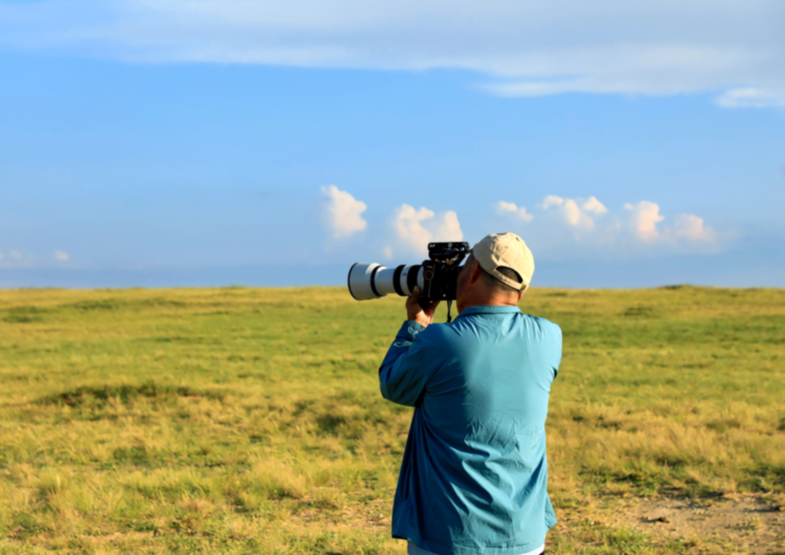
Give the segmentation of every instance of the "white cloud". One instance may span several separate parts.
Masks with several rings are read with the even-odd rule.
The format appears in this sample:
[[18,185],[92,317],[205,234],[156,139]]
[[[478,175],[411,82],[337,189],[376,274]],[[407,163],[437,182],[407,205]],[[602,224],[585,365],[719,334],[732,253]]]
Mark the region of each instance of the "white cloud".
[[630,228],[636,238],[646,243],[657,243],[675,245],[681,242],[711,244],[717,243],[717,234],[711,227],[707,226],[702,218],[693,214],[680,214],[675,217],[672,225],[665,225],[666,217],[660,214],[660,207],[655,203],[647,201],[641,201],[637,205],[625,204],[624,209],[632,213],[629,220]]
[[349,193],[339,189],[333,185],[322,187],[322,192],[327,201],[325,211],[325,223],[336,239],[350,236],[357,232],[364,230],[367,226],[367,222],[360,216],[367,208],[365,203],[357,200]]
[[497,212],[504,215],[511,214],[522,221],[529,222],[533,221],[533,215],[527,212],[526,208],[522,206],[520,207],[513,203],[503,201],[497,202]]
[[756,108],[785,107],[785,89],[779,90],[773,90],[761,88],[750,87],[748,88],[739,88],[729,90],[716,99],[716,103],[720,106],[728,108]]
[[588,253],[602,252],[605,256],[632,257],[669,252],[712,252],[721,246],[720,235],[705,223],[704,219],[694,214],[680,214],[666,217],[658,204],[648,201],[624,204],[623,210],[611,211],[595,197],[570,199],[548,194],[539,207],[544,213],[526,232],[531,235],[534,244],[559,256],[584,256]]
[[697,241],[712,242],[716,240],[716,234],[713,229],[705,225],[703,219],[695,215],[689,214],[681,214],[676,219],[674,224],[673,231],[676,237],[683,237],[693,241]]
[[418,211],[411,206],[405,204],[396,210],[393,219],[393,225],[397,238],[405,244],[416,250],[421,250],[424,245],[431,241],[432,233],[423,227],[422,222],[434,217],[435,213],[422,206]]
[[631,94],[658,95],[727,90],[719,105],[749,106],[778,105],[756,93],[738,98],[741,85],[756,91],[785,91],[785,55],[781,23],[785,18],[785,4],[780,0],[739,0],[734,2],[662,0],[643,2],[615,0],[545,2],[533,0],[447,0],[379,2],[357,2],[353,0],[291,0],[287,2],[255,2],[248,0],[126,0],[117,2],[45,0],[34,2],[0,4],[0,46],[70,50],[99,56],[150,62],[202,62],[406,70],[453,68],[473,70],[487,75],[491,93],[509,96],[537,96],[562,93]]
[[624,208],[632,213],[631,218],[631,227],[636,237],[641,240],[647,242],[651,242],[657,240],[660,235],[656,225],[664,220],[664,216],[659,214],[659,205],[648,201],[641,201],[637,205],[625,204]]
[[4,258],[3,254],[1,252],[0,254],[0,260],[1,262]]
[[21,260],[23,257],[23,255],[19,252],[15,250],[12,250],[10,253],[10,257],[16,260]]
[[428,243],[435,241],[463,241],[463,235],[457,215],[453,210],[437,214],[423,206],[418,210],[409,205],[405,204],[394,211],[392,223],[396,241],[404,250],[421,255],[426,255]]
[[452,211],[447,211],[437,215],[431,227],[433,234],[432,241],[451,242],[462,241],[463,235],[456,212]]
[[553,195],[547,195],[540,206],[542,210],[554,209],[558,212],[566,223],[573,227],[583,230],[589,230],[593,229],[595,225],[595,221],[593,217],[589,215],[589,212],[599,216],[607,212],[607,208],[593,196],[586,200],[580,199],[567,199]]
[[541,206],[544,211],[553,206],[560,206],[564,204],[564,199],[560,197],[553,195],[549,195],[545,197]]
[[55,251],[54,256],[56,260],[63,262],[68,261],[70,257],[69,256],[66,252],[57,250],[59,251]]
[[595,223],[589,216],[582,212],[577,203],[571,199],[565,199],[563,204],[561,205],[563,214],[570,225],[577,227],[581,227],[591,229]]
[[581,207],[584,210],[588,212],[592,212],[599,215],[607,213],[608,210],[596,197],[592,196],[583,203]]

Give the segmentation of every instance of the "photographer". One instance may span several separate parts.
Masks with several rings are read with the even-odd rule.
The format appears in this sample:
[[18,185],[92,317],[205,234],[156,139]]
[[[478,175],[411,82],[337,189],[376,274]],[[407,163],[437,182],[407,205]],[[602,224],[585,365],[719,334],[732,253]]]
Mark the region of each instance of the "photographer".
[[392,537],[407,539],[410,555],[536,555],[543,554],[546,532],[557,522],[547,492],[545,429],[550,387],[561,360],[562,337],[560,328],[547,320],[521,313],[517,306],[530,282],[535,265],[530,251],[520,236],[510,233],[488,235],[476,244],[457,277],[457,318],[450,324],[432,324],[436,302],[423,307],[418,303],[419,289],[406,302],[407,318],[381,365],[379,376],[382,395],[390,401],[415,408],[402,463],[393,509]]

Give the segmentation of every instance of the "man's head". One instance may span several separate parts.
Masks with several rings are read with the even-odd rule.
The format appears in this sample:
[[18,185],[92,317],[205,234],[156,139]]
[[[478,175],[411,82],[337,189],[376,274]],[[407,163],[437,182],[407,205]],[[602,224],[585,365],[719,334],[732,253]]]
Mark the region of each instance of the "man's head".
[[517,305],[530,283],[534,268],[533,256],[523,240],[517,235],[510,233],[488,235],[475,245],[462,270],[458,277],[457,290],[457,307],[459,312],[470,306],[497,305]]

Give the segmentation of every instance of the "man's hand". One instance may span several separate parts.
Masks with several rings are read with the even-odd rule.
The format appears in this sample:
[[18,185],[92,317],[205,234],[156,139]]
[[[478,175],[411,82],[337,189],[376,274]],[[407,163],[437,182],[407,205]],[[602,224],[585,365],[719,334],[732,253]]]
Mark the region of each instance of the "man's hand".
[[419,303],[420,289],[419,287],[415,287],[413,295],[407,298],[406,304],[407,316],[408,320],[414,321],[426,327],[432,323],[435,310],[439,303],[439,301],[429,303],[426,308],[422,308]]

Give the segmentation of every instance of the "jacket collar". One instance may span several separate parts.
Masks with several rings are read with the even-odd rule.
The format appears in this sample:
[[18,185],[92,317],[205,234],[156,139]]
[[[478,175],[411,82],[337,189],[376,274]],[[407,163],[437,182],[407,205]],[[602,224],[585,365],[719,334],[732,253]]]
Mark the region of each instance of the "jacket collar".
[[516,306],[472,306],[465,309],[455,317],[457,318],[477,314],[505,314],[520,313],[520,309]]

